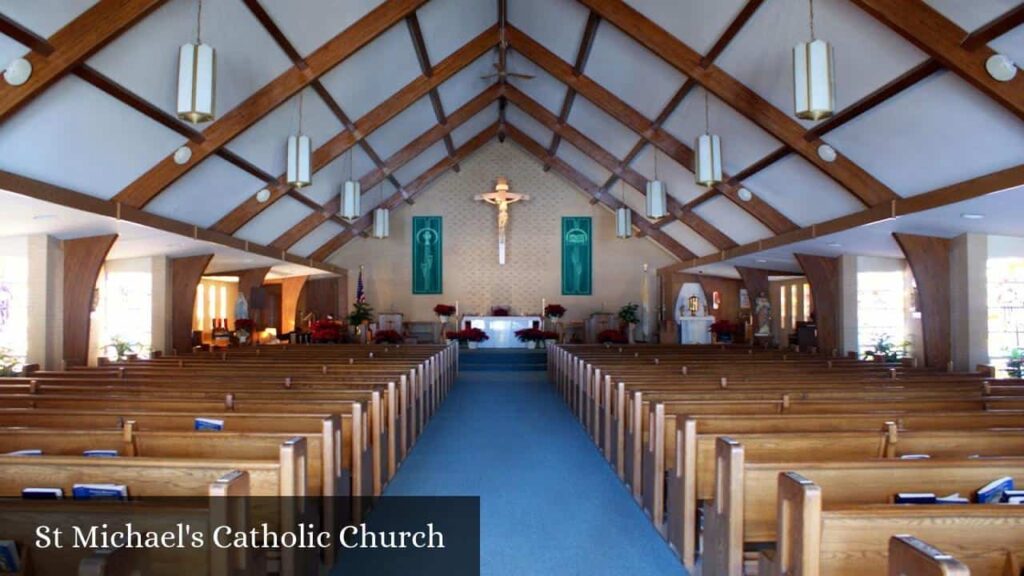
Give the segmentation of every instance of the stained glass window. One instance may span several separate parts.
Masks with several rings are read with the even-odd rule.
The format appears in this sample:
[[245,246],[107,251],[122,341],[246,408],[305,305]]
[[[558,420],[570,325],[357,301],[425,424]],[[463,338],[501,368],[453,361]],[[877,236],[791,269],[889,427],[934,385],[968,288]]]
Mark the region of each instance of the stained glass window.
[[991,362],[1001,369],[1005,367],[1006,361],[1015,348],[1024,348],[1024,258],[994,258],[987,261],[988,350]]
[[886,272],[861,272],[857,274],[857,301],[858,343],[861,354],[874,348],[875,343],[885,335],[898,348],[906,339],[905,330],[904,275],[903,271],[888,271]]

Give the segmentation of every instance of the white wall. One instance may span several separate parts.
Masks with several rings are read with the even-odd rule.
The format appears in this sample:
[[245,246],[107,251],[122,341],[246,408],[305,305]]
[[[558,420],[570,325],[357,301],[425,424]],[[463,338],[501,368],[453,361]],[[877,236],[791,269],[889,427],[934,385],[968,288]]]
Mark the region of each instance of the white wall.
[[[986,275],[989,241],[984,235],[964,234],[953,239],[950,248],[950,281],[952,358],[955,370],[974,370],[978,364],[988,364],[987,284]],[[918,279],[923,282],[928,280]]]

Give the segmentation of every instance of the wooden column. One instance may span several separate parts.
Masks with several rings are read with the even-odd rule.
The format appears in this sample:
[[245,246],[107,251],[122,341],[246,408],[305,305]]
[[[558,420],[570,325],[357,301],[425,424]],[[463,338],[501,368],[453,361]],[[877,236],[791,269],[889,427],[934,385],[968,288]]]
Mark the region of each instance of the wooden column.
[[108,253],[118,236],[116,234],[64,240],[62,246],[64,253],[63,278],[63,357],[67,366],[87,366],[89,353],[90,318],[94,299],[94,292],[99,272]]
[[909,263],[917,284],[921,314],[924,357],[926,366],[945,368],[951,358],[950,273],[950,240],[943,238],[897,233],[892,233]]
[[300,301],[308,276],[296,276],[272,281],[276,284],[280,284],[281,288],[281,329],[283,334],[295,331],[298,324],[298,316]]
[[740,275],[748,294],[751,305],[762,292],[766,297],[770,297],[768,273],[766,270],[737,266],[736,269]]
[[206,268],[213,256],[211,254],[171,259],[172,341],[173,348],[179,355],[191,351],[191,338],[195,301],[196,289]]
[[795,254],[799,264],[803,270],[811,288],[818,333],[818,345],[820,350],[826,353],[838,348],[840,289],[839,258],[833,258],[801,254]]
[[239,279],[238,292],[245,296],[247,302],[251,307],[253,300],[253,289],[263,285],[266,274],[270,272],[270,266],[241,271],[237,275]]

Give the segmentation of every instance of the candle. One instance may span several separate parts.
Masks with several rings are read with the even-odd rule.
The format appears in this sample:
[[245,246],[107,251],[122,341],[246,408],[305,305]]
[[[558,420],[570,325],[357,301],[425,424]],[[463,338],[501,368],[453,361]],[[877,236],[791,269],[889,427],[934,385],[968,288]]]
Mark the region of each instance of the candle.
[[544,315],[546,308],[546,299],[542,297],[541,315]]
[[456,300],[455,305],[455,315],[457,319],[459,316],[459,302],[460,301]]

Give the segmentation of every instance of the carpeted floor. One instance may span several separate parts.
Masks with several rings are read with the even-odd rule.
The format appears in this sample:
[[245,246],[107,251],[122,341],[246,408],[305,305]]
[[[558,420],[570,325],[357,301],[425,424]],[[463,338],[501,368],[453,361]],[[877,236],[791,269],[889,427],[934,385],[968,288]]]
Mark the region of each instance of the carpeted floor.
[[454,388],[386,490],[386,495],[479,495],[481,499],[481,572],[486,576],[557,575],[682,575],[684,570],[548,382],[546,372],[516,368],[513,360],[503,372],[465,366]]

